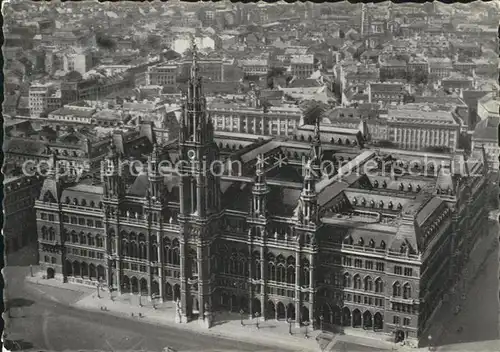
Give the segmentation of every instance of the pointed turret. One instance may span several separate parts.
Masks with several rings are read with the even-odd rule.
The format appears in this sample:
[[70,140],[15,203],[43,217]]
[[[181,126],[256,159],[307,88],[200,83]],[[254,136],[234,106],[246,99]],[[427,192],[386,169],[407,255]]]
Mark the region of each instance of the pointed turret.
[[255,176],[254,183],[252,190],[253,197],[252,214],[257,217],[264,216],[267,214],[267,195],[269,191],[265,177],[265,172],[264,168],[265,164],[263,155],[259,155],[257,160]]
[[[40,200],[49,199],[53,199],[57,202],[61,201],[60,200],[63,187],[63,183],[59,176],[60,174],[58,167],[58,160],[56,156],[55,152],[48,151],[52,153],[49,158],[49,166],[46,177],[43,183],[41,192],[40,193]],[[50,197],[48,196],[50,193]]]
[[163,190],[162,187],[162,183],[163,179],[161,175],[161,170],[158,168],[161,162],[160,157],[160,152],[157,144],[155,143],[151,154],[148,158],[148,175],[149,187],[148,191],[153,201],[160,202]]
[[315,175],[316,176],[320,177],[321,173],[321,168],[323,153],[321,142],[320,131],[320,117],[318,117],[315,123],[314,131],[314,135],[311,143],[310,158],[312,170]]
[[55,153],[53,151],[49,159],[49,166],[50,164],[47,174],[47,178],[50,179],[54,179],[54,180],[59,178],[58,161]]
[[124,195],[124,184],[122,178],[122,173],[121,166],[122,168],[121,153],[117,149],[114,143],[112,142],[109,149],[106,159],[102,164],[101,173],[103,180],[106,184],[106,189],[107,191],[106,196],[111,198],[114,197],[120,197]]
[[300,197],[298,211],[297,215],[299,223],[305,225],[309,225],[316,224],[318,220],[317,206],[316,181],[316,177],[314,173],[312,160],[309,160],[305,167],[305,172],[304,183],[302,191]]
[[200,144],[206,144],[209,140],[209,136],[203,131],[207,128],[206,113],[206,100],[202,92],[202,78],[199,74],[198,57],[197,46],[192,38],[192,62],[189,79],[187,95],[185,97],[183,110],[183,115],[181,123],[181,132],[180,141],[191,141]]

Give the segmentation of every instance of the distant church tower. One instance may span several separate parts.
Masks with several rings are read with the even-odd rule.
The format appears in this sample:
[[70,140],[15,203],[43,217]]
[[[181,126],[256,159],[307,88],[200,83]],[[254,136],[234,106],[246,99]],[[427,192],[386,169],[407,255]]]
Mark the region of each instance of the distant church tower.
[[368,28],[368,27],[366,19],[366,4],[361,4],[361,23],[360,34],[363,35],[368,34],[366,33]]

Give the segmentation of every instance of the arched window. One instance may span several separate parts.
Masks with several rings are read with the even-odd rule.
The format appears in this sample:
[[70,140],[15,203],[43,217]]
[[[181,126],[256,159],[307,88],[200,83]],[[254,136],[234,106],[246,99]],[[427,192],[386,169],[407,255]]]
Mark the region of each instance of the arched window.
[[147,251],[146,244],[144,242],[140,242],[139,245],[139,258],[142,259],[147,259]]
[[68,204],[70,204],[71,201],[69,197],[66,197],[65,199],[65,203]]
[[377,278],[375,281],[375,292],[378,293],[382,293],[383,291],[383,282],[381,278]]
[[81,203],[82,204],[80,205],[85,207],[87,204],[86,205],[86,200],[84,199],[82,199]]
[[90,202],[90,207],[94,208],[95,206],[95,202],[93,201]]
[[132,240],[132,241],[129,242],[129,255],[134,258],[138,258],[138,246],[137,242]]
[[122,239],[122,255],[125,256],[129,256],[129,250],[128,241],[126,239]]
[[179,243],[178,239],[174,239],[172,243],[172,264],[175,265],[180,265],[180,256]]
[[151,246],[150,257],[150,261],[153,262],[157,262],[158,260],[158,248],[157,244],[152,244]]
[[371,248],[375,248],[375,243],[373,239],[370,239],[369,243],[369,247]]
[[401,295],[401,285],[397,280],[393,285],[393,296],[398,297],[402,296]]
[[295,278],[296,280],[295,273],[295,259],[293,256],[289,256],[287,259],[287,265],[286,282],[290,284],[295,284]]
[[258,280],[261,279],[261,263],[259,259],[254,259],[254,265],[255,265],[253,269],[253,273],[254,279]]
[[267,275],[270,281],[276,281],[276,265],[274,256],[271,253],[268,257],[267,264]]
[[349,273],[345,273],[343,277],[343,287],[347,288],[350,287],[351,287],[351,278]]
[[285,267],[283,263],[279,263],[277,266],[277,280],[275,281],[282,282],[286,282],[286,274]]
[[48,234],[47,229],[44,225],[41,229],[42,234],[42,238],[43,240],[47,240]]
[[403,298],[406,299],[410,299],[411,297],[411,287],[409,283],[405,283],[403,287]]
[[360,289],[362,288],[361,279],[359,275],[355,275],[353,278],[354,285],[354,289]]
[[86,237],[82,231],[79,235],[80,244],[86,245],[87,244]]
[[51,226],[48,231],[49,233],[49,239],[50,241],[54,241],[55,239],[55,231]]
[[385,241],[381,241],[380,246],[381,249],[385,250],[386,249],[386,245]]
[[372,291],[373,289],[373,284],[372,280],[370,276],[366,276],[364,280],[364,289],[367,291]]
[[74,198],[73,201],[73,205],[78,205],[78,201],[77,198]]

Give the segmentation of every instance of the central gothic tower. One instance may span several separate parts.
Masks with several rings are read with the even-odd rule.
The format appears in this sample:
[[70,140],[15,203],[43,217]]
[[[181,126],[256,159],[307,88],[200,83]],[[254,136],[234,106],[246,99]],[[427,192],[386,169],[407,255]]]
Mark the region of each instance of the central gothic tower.
[[220,181],[213,175],[219,175],[219,171],[214,162],[219,159],[219,152],[214,140],[214,135],[212,121],[206,113],[206,101],[202,89],[202,78],[199,74],[197,51],[196,44],[192,44],[192,63],[187,93],[183,97],[183,107],[179,140],[179,176],[180,208],[179,221],[181,228],[180,232],[181,268],[180,272],[181,278],[181,322],[186,322],[194,318],[203,319],[205,311],[212,306],[212,298],[215,285],[215,276],[211,273],[215,256],[210,251],[220,223],[221,207]]

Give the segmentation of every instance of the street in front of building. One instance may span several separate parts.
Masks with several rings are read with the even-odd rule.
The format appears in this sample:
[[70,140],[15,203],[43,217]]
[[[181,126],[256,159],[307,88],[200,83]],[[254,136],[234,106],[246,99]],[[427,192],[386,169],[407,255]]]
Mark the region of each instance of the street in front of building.
[[443,332],[437,343],[439,351],[498,351],[500,346],[499,325],[499,290],[498,272],[499,268],[497,233],[498,235],[498,224],[490,220],[488,228],[489,232],[487,239],[492,243],[491,247],[486,245],[486,254],[480,252],[475,259],[479,264],[475,274],[470,280],[465,294],[461,293],[457,295],[457,303],[461,308],[458,314],[449,311],[450,319],[445,325]]
[[272,346],[245,343],[237,341],[194,334],[190,331],[169,327],[153,325],[140,321],[119,317],[97,312],[90,312],[73,308],[69,306],[81,298],[86,292],[76,291],[28,283],[24,279],[29,273],[29,267],[6,267],[5,274],[8,279],[7,295],[12,303],[8,319],[7,340],[13,341],[17,349],[31,349],[59,351],[80,349],[91,350],[135,350],[139,349],[155,351],[159,351],[168,346],[179,351],[199,350],[214,351],[276,351]]

